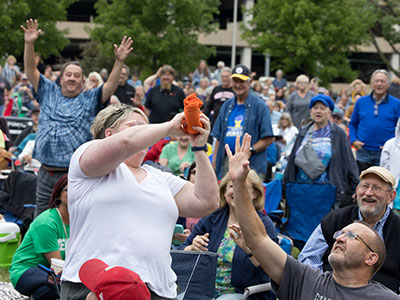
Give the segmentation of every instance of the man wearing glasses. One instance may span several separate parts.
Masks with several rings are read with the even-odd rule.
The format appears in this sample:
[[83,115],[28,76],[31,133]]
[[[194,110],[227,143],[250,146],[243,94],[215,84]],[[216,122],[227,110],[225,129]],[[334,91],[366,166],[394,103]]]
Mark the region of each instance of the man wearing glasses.
[[[335,240],[344,233],[338,230],[350,224],[355,220],[361,220],[366,223],[372,228],[374,228],[385,244],[387,257],[381,269],[372,278],[399,294],[400,280],[400,260],[398,238],[398,234],[400,231],[400,217],[393,213],[388,206],[395,198],[396,192],[393,188],[395,185],[395,180],[392,174],[387,170],[383,168],[374,166],[369,168],[361,173],[360,178],[360,182],[356,189],[357,197],[357,205],[348,206],[332,212],[327,215],[322,219],[321,223],[313,232],[299,256],[299,261],[322,271],[332,270],[329,258],[330,253],[334,247]],[[347,232],[345,232],[346,237],[352,239],[357,239],[363,243],[372,253],[375,249],[370,245],[361,237],[354,236]]]
[[360,98],[355,104],[353,113],[349,124],[351,144],[357,149],[357,163],[360,172],[371,166],[377,166],[379,165],[382,148],[385,142],[395,136],[395,128],[400,115],[400,100],[391,96],[387,93],[390,83],[390,78],[387,71],[382,69],[374,71],[371,77],[371,83],[372,91],[370,94]]
[[[286,253],[268,237],[262,224],[258,219],[247,190],[246,177],[249,171],[248,151],[251,141],[250,135],[246,134],[243,139],[243,145],[239,146],[239,139],[237,139],[234,156],[226,146],[227,155],[229,159],[229,174],[234,186],[233,192],[235,201],[235,207],[240,227],[235,224],[228,226],[232,231],[231,236],[236,239],[244,237],[247,245],[251,250],[251,254],[258,260],[261,266],[272,280],[272,287],[279,299],[312,299],[316,300],[329,299],[341,300],[348,299],[399,299],[398,295],[382,285],[370,280],[380,268],[385,259],[385,246],[378,233],[369,227],[367,223],[358,222],[352,223],[342,228],[340,232],[331,235],[331,239],[336,239],[328,259],[334,271],[321,274],[318,270],[297,261]],[[379,191],[378,187],[382,188],[382,192],[388,192],[389,187],[387,182],[364,174],[362,184],[369,184],[365,193],[370,194]],[[366,197],[359,195],[369,207],[368,211],[373,212],[373,207],[379,200],[372,201],[372,196]],[[383,178],[388,179],[386,173],[382,172],[377,174],[385,174]],[[393,190],[387,193],[395,193]]]

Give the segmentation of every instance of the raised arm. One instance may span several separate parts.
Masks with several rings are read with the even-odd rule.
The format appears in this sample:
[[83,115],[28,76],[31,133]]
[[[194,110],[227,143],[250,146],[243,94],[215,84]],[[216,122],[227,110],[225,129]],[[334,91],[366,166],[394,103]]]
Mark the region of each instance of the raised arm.
[[37,20],[30,19],[26,21],[26,28],[22,25],[20,26],[24,33],[24,42],[25,40],[24,49],[24,68],[28,79],[31,83],[36,93],[38,90],[38,86],[40,77],[40,73],[36,66],[35,61],[34,54],[35,50],[34,49],[34,45],[39,36],[42,32],[38,27]]
[[105,103],[112,95],[117,88],[119,79],[121,74],[123,64],[124,64],[125,60],[133,48],[131,47],[133,40],[129,37],[124,36],[119,46],[114,43],[114,48],[115,62],[112,70],[108,79],[103,87],[102,94],[102,102]]
[[144,80],[143,84],[144,92],[147,93],[151,86],[160,76],[161,71],[162,67],[160,67],[155,74],[151,75]]
[[182,136],[184,133],[181,127],[183,116],[183,112],[175,116],[171,121],[163,123],[157,124],[139,125],[130,127],[106,138],[93,142],[86,150],[81,157],[79,163],[81,169],[86,176],[93,177],[98,177],[106,175],[110,173],[118,167],[118,165],[136,153],[145,149],[154,144],[159,140],[167,136]]
[[[196,169],[196,179],[195,184],[187,183],[175,197],[179,211],[179,215],[183,217],[203,217],[208,215],[217,209],[219,204],[219,193],[218,182],[213,168],[207,155],[206,151],[195,151]],[[205,128],[192,126],[196,130],[200,133],[197,135],[191,135],[191,145],[194,147],[201,147],[206,145],[210,129],[210,123],[208,117],[204,114],[200,114],[200,120]]]
[[228,145],[224,145],[229,159],[229,176],[233,183],[233,190],[235,202],[236,214],[247,245],[264,270],[277,284],[281,283],[284,267],[286,263],[287,257],[286,253],[266,234],[265,228],[262,222],[258,216],[250,198],[248,192],[246,180],[249,169],[249,150],[251,143],[251,136],[246,133],[243,138],[243,143],[241,147],[239,135],[236,140],[235,155],[232,155]]

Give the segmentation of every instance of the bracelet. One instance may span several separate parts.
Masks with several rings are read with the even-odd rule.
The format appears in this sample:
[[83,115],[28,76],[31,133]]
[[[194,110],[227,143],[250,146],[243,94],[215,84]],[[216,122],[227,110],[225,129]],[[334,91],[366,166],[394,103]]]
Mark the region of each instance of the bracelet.
[[253,255],[251,252],[245,255],[249,258],[253,257]]
[[192,146],[191,148],[192,152],[201,151],[206,151],[207,153],[208,147],[207,149],[207,144],[204,144],[206,145],[200,147],[196,147]]

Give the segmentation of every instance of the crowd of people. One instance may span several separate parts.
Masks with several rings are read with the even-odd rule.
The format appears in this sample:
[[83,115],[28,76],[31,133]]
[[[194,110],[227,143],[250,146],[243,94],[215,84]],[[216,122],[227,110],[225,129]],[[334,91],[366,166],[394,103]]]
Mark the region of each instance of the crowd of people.
[[[115,64],[109,74],[106,69],[89,72],[87,76],[78,62],[68,62],[58,72],[43,64],[39,54],[35,53],[35,44],[41,33],[37,21],[29,19],[23,27],[25,46],[22,73],[14,56],[8,58],[0,78],[0,107],[3,116],[31,116],[33,125],[25,129],[10,147],[3,146],[26,162],[28,171],[37,174],[35,217],[12,261],[9,278],[17,291],[34,299],[57,299],[55,286],[61,285],[61,300],[114,299],[118,293],[137,293],[144,299],[177,299],[176,276],[172,270],[170,253],[172,238],[180,241],[172,247],[188,251],[211,251],[218,254],[214,297],[219,300],[241,300],[246,287],[271,281],[274,294],[263,292],[248,298],[253,300],[280,299],[354,299],[383,297],[396,300],[400,291],[400,257],[395,236],[400,228],[400,107],[398,79],[391,80],[387,70],[377,70],[371,75],[370,88],[358,79],[337,94],[319,85],[318,79],[300,74],[292,85],[284,78],[283,70],[277,70],[275,78],[256,77],[246,65],[238,64],[231,70],[220,60],[213,73],[203,59],[194,71],[179,81],[173,66],[165,65],[141,82],[124,62],[132,50],[132,39],[125,36],[119,45],[114,45]],[[294,241],[300,252],[298,261],[279,248],[276,228],[264,209],[266,199],[264,184],[275,178],[282,177],[282,184],[300,183],[315,187],[325,183],[334,187],[333,203],[307,239]],[[192,127],[198,134],[188,134],[184,129],[184,98],[194,93],[203,103],[200,115],[201,126]],[[60,283],[47,281],[52,258],[65,260]],[[131,278],[119,289],[116,280],[120,275]],[[184,225],[184,233],[173,235],[176,222]],[[90,276],[107,280],[108,284],[93,281]],[[6,128],[2,129],[2,139],[9,139]],[[115,273],[115,277],[105,275],[108,269]],[[322,195],[315,203],[326,201]]]

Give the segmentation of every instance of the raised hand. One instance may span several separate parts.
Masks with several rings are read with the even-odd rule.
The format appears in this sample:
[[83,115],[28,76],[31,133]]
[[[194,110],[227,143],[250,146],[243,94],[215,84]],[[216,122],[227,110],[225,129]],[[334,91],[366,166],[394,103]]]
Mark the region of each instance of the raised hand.
[[229,176],[232,181],[237,180],[246,180],[249,170],[250,172],[249,163],[250,151],[249,151],[251,143],[251,137],[247,132],[243,137],[243,142],[240,146],[240,136],[236,136],[235,151],[235,155],[233,155],[228,145],[225,145],[225,149],[229,160]]
[[125,60],[129,54],[133,49],[131,46],[133,42],[131,38],[130,37],[124,36],[119,46],[115,44],[114,45],[114,54],[116,58],[117,59],[121,61],[125,61]]
[[37,20],[29,19],[30,20],[26,20],[26,27],[25,27],[22,25],[20,26],[21,28],[24,32],[24,38],[25,42],[30,43],[34,43],[38,38],[41,33],[42,35],[42,30],[38,29],[38,24]]
[[228,226],[228,230],[231,238],[235,241],[235,243],[247,253],[249,253],[251,252],[249,248],[247,246],[241,230],[240,231],[240,226],[236,224],[233,224]]

